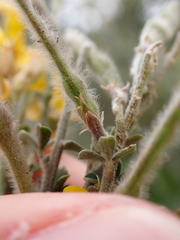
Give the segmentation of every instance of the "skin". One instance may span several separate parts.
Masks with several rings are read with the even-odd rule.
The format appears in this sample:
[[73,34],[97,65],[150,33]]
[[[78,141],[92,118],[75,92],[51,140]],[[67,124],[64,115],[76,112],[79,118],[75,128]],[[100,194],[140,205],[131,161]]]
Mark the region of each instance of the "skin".
[[[71,176],[67,179],[66,184],[71,184],[83,187],[84,183],[85,183],[83,179],[85,175],[86,169],[86,164],[72,156],[65,153],[64,154],[63,152],[62,157],[60,164],[60,167],[62,167],[64,166],[68,168],[68,171],[70,175]],[[77,167],[74,167],[75,166]]]
[[[180,223],[179,219],[165,208],[151,204],[145,201],[131,198],[130,197],[111,194],[75,193],[32,193],[28,194],[21,194],[0,196],[0,239],[7,240],[35,240],[46,239],[51,240],[62,239],[69,240],[73,239],[97,240],[101,239],[106,240],[114,240],[118,239],[125,240],[157,240],[180,240]],[[77,160],[64,154],[64,161],[71,166],[73,175],[74,164]],[[85,166],[80,164],[78,168],[82,170],[81,174],[85,172]],[[76,182],[83,183],[81,179]]]

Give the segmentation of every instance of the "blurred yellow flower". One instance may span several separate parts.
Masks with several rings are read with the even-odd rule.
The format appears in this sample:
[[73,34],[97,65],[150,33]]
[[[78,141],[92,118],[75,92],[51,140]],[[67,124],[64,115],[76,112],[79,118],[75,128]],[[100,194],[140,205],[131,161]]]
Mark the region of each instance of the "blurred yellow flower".
[[[18,16],[13,7],[4,0],[0,0],[0,13],[2,21],[1,20],[2,25],[0,29],[0,43],[1,51],[5,50],[4,51],[6,56],[9,64],[8,63],[9,68],[6,70],[8,70],[7,75],[16,73],[22,66],[22,63],[26,63],[29,59],[29,55],[27,51],[27,48],[25,44],[26,39],[25,38],[25,32],[24,28],[20,22],[18,20]],[[3,65],[5,65],[4,61],[3,60]],[[3,58],[4,60],[4,56],[3,54]]]
[[81,187],[72,185],[70,186],[68,186],[63,189],[63,192],[89,192],[87,190]]
[[46,88],[46,78],[44,74],[45,73],[41,73],[40,75],[35,82],[33,82],[28,86],[28,90],[42,92],[44,92]]
[[[1,19],[0,24],[0,63],[0,100],[8,98],[11,98],[11,100],[16,101],[21,93],[26,91],[37,92],[44,94],[46,90],[47,79],[46,74],[46,65],[43,58],[36,49],[27,45],[26,42],[25,30],[22,24],[18,20],[18,15],[13,7],[5,0],[0,0],[0,15]],[[29,120],[36,121],[40,119],[42,110],[43,109],[42,104],[39,99],[35,98],[32,102],[32,97],[30,102],[27,106],[25,115]],[[57,90],[52,90],[52,97],[49,104],[51,111],[52,117],[59,117],[59,115],[63,105],[63,100],[59,98],[59,94]]]
[[[63,96],[61,95],[59,90],[58,89],[60,89],[60,85],[58,88],[57,90],[57,84],[56,83],[56,88],[53,88],[52,91],[52,96],[50,100],[49,105],[51,110],[50,112],[50,116],[53,118],[59,118],[60,113],[63,107],[64,101]],[[54,81],[53,79],[52,81]]]
[[43,108],[42,104],[38,101],[37,100],[36,98],[33,98],[30,103],[27,109],[26,114],[26,118],[32,121],[37,121],[35,120],[40,119],[42,110]]
[[0,84],[0,100],[2,100],[7,99],[10,94],[10,89],[9,82],[6,80],[2,81],[1,79]]

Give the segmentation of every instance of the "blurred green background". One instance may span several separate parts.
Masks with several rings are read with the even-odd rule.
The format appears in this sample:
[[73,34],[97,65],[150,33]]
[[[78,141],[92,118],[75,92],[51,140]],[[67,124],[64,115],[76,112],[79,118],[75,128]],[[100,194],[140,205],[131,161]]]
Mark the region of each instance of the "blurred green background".
[[[130,71],[131,62],[134,54],[134,49],[138,44],[139,36],[144,25],[147,20],[157,14],[166,0],[110,0],[65,0],[61,2],[59,10],[57,13],[59,26],[64,29],[69,27],[81,30],[93,40],[102,51],[104,51],[112,58],[119,70],[122,78],[124,82],[129,81],[131,82]],[[149,200],[167,207],[174,210],[180,207],[180,142],[177,142],[169,153],[169,159],[158,171],[154,181],[149,190]],[[172,91],[180,79],[180,57],[175,64],[170,69],[158,88],[158,97],[151,106],[141,120],[142,133],[145,133],[150,130],[154,118],[167,102]],[[72,138],[85,147],[89,148],[90,142],[90,134],[86,133],[80,136],[78,136],[81,127],[77,122],[71,125],[68,138]],[[112,114],[110,114],[111,111],[109,97],[103,93],[99,88],[98,91],[102,110],[105,111],[105,126],[114,125],[114,119]],[[127,165],[129,158],[125,158],[124,163],[125,161],[124,167]],[[91,84],[96,87],[98,86]]]

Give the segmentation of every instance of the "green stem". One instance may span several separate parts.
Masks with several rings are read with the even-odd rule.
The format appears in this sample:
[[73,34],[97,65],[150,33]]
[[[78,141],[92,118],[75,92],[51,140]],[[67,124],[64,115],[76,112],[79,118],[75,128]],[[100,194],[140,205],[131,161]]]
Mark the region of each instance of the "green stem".
[[56,66],[63,75],[66,75],[67,73],[65,64],[62,61],[55,48],[55,46],[53,46],[49,40],[49,38],[47,35],[46,31],[42,28],[42,24],[40,23],[39,22],[36,16],[34,16],[34,13],[30,8],[26,0],[17,0],[16,1],[25,14],[35,30],[38,35],[39,35],[40,39],[51,56],[54,61],[54,62],[56,65]]
[[18,114],[17,119],[18,119],[20,124],[23,124],[25,116],[25,114],[28,103],[29,96],[30,92],[29,91],[25,91],[27,92],[21,94],[19,101],[19,103],[17,105],[18,109],[17,110],[17,116]]
[[5,191],[4,186],[5,182],[3,181],[5,180],[4,177],[4,173],[1,161],[0,164],[0,195],[4,195],[4,189]]
[[101,185],[100,192],[106,192],[108,193],[113,191],[113,187],[115,178],[115,175],[117,164],[111,160],[106,160],[105,166],[103,172],[102,180]]
[[127,135],[124,128],[125,124],[124,123],[123,108],[123,107],[122,105],[120,109],[119,107],[119,112],[116,116],[116,130],[115,134],[116,140],[116,146],[115,150],[117,151],[123,148],[125,140],[127,137]]
[[57,130],[57,134],[54,145],[53,150],[51,154],[50,161],[47,166],[49,167],[45,169],[43,182],[42,187],[42,191],[50,191],[52,190],[56,174],[60,161],[61,155],[63,150],[63,146],[62,142],[65,138],[66,135],[71,113],[68,109],[67,107],[69,104],[70,103],[66,102],[58,124]]
[[52,91],[51,80],[49,74],[47,74],[46,81],[46,91],[43,97],[43,111],[41,117],[41,124],[45,126],[47,122],[47,118],[49,109],[49,103],[52,96]]
[[152,62],[152,57],[154,57],[154,50],[162,45],[161,41],[157,41],[149,46],[144,55],[141,65],[140,71],[137,73],[138,75],[135,79],[135,83],[133,87],[133,90],[130,102],[129,103],[125,112],[125,121],[124,119],[125,125],[125,132],[128,132],[132,124],[135,119],[136,115],[138,114],[139,106],[141,102],[144,91],[144,89],[146,82],[152,71],[152,66],[151,60]]
[[28,167],[27,162],[22,145],[22,144],[18,136],[18,133],[16,125],[14,121],[11,113],[4,103],[0,102],[0,137],[1,141],[0,142],[0,146],[5,154],[5,158],[2,160],[5,162],[5,166],[7,167],[9,174],[10,181],[14,184],[14,188],[17,188],[17,192],[18,191],[22,193],[29,192],[35,192],[32,181],[31,174]]
[[117,193],[121,193],[133,196],[143,196],[142,187],[146,184],[151,182],[152,176],[152,170],[156,168],[159,162],[159,160],[162,154],[171,140],[173,140],[174,135],[180,123],[180,89],[173,96],[171,101],[164,114],[161,115],[161,119],[159,115],[158,123],[155,125],[154,129],[144,144],[144,147],[139,154],[138,158],[134,164],[130,167],[129,174],[122,185],[119,186],[116,191]]
[[[71,63],[64,52],[65,47],[63,42],[59,35],[59,33],[56,28],[50,21],[48,23],[48,18],[42,20],[42,16],[40,17],[34,10],[29,1],[21,0],[16,0],[20,8],[24,13],[34,30],[36,35],[38,35],[39,39],[34,40],[40,44],[46,49],[50,56],[53,61],[53,66],[55,66],[60,74],[64,78],[62,83],[65,90],[70,99],[77,105],[75,106],[81,106],[80,99],[80,95],[81,95],[89,109],[93,110],[98,116],[99,112],[97,103],[94,99],[92,95],[88,93],[87,87],[85,83],[84,79],[82,79],[78,72],[77,72],[71,67]],[[32,28],[29,29],[32,30]],[[81,115],[82,118],[82,114]]]

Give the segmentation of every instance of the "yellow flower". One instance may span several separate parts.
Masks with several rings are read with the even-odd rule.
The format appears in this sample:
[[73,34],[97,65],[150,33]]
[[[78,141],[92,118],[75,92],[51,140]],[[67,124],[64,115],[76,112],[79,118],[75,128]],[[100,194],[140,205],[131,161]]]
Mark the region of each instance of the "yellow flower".
[[[57,84],[56,84],[56,88],[53,88],[52,91],[52,96],[50,100],[49,105],[51,110],[50,112],[50,116],[53,118],[59,118],[60,113],[63,107],[64,101],[63,97],[60,93],[59,88],[60,90],[60,86],[57,86]],[[57,81],[53,79],[52,79],[52,81]]]
[[26,111],[25,117],[30,120],[32,121],[36,121],[41,118],[41,114],[43,107],[41,102],[36,99],[38,98],[34,97],[33,97],[30,102],[30,103],[27,108]]
[[41,73],[40,75],[35,82],[33,82],[28,86],[28,90],[42,92],[44,92],[46,88],[46,78],[44,73]]
[[[12,5],[8,4],[6,0],[0,0],[0,16],[2,20],[0,28],[0,92],[0,100],[10,97],[12,101],[17,101],[21,93],[27,91],[38,92],[44,94],[46,90],[47,78],[46,74],[46,70],[47,66],[45,65],[44,58],[38,52],[36,49],[26,44],[25,30],[23,25],[18,21],[18,15]],[[36,121],[40,118],[43,107],[39,99],[31,101],[31,103],[27,105],[26,114],[25,116],[30,120]],[[59,98],[61,97],[57,90],[52,90],[52,97],[49,104],[51,117],[58,118],[63,105],[63,100]]]
[[3,100],[8,98],[10,94],[10,89],[9,82],[6,80],[2,81],[1,79],[0,81],[0,100]]
[[28,55],[26,50],[24,30],[23,26],[19,23],[17,19],[17,15],[11,5],[7,3],[8,2],[4,0],[0,0],[0,15],[1,19],[0,34],[0,63],[1,61],[0,68],[0,100],[5,99],[9,97],[11,91],[10,86],[11,84],[9,82],[16,72],[22,67],[22,63],[26,63],[28,59]]
[[63,189],[63,192],[89,192],[87,190],[81,187],[72,185],[70,186],[68,186]]
[[13,53],[15,62],[15,66],[18,68],[21,67],[22,63],[26,63],[29,59],[25,43],[26,40],[25,35],[25,31],[23,26],[18,20],[18,16],[16,12],[13,7],[4,0],[0,0],[0,14],[2,15],[3,21],[3,25],[4,35],[1,39],[0,41],[3,47],[8,45],[8,46]]

